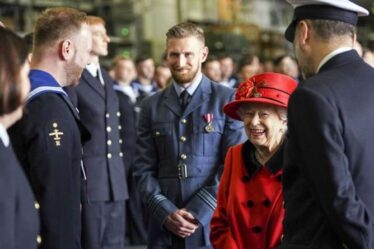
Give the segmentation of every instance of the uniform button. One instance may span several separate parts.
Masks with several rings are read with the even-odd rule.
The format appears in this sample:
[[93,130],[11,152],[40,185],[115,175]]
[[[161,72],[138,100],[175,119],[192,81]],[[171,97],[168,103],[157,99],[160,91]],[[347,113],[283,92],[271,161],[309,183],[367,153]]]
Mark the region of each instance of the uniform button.
[[262,228],[259,226],[254,226],[252,229],[253,233],[261,233],[262,232]]
[[271,201],[268,199],[266,199],[263,201],[263,205],[266,207],[270,207],[271,205]]
[[249,182],[249,178],[250,180],[249,176],[246,175],[242,177],[242,181],[245,183]]
[[181,121],[182,124],[186,124],[187,122],[187,120],[183,118]]
[[159,130],[158,132],[157,130],[155,133],[156,136],[159,136],[160,134]]
[[117,112],[117,117],[120,117],[121,115],[121,113],[119,112]]
[[119,154],[120,157],[123,157],[123,153],[121,151]]
[[109,126],[107,126],[106,129],[107,132],[111,132],[111,127]]
[[37,243],[40,244],[42,243],[42,238],[39,234],[36,239]]
[[184,136],[181,136],[180,139],[181,142],[184,142],[188,139]]
[[186,160],[187,159],[187,155],[185,154],[181,154],[180,158],[183,160]]
[[106,113],[105,117],[108,118],[110,117],[109,113]]
[[254,202],[252,200],[248,200],[247,203],[247,207],[252,208],[254,206]]
[[122,130],[122,126],[120,124],[118,127],[118,130]]
[[112,157],[111,153],[108,153],[107,156],[108,159],[112,158]]
[[108,146],[112,145],[112,141],[110,140],[108,140],[107,143],[107,145],[110,145]]
[[34,206],[36,210],[39,210],[40,208],[40,204],[38,202],[34,202]]
[[123,142],[123,140],[121,139],[119,139],[119,143],[122,144]]

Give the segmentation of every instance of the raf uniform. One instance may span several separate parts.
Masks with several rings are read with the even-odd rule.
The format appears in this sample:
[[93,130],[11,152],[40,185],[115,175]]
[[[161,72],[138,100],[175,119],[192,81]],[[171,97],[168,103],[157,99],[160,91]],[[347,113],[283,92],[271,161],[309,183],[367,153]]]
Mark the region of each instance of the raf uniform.
[[[123,163],[121,148],[122,139],[120,140],[119,132],[122,128],[119,122],[120,115],[118,107],[118,99],[113,88],[113,81],[107,73],[99,68],[93,71],[91,67],[86,67],[82,74],[79,85],[74,88],[69,88],[68,92],[79,110],[81,120],[91,134],[91,139],[83,146],[83,162],[85,166],[87,175],[86,194],[86,200],[82,206],[82,244],[83,248],[96,248],[103,243],[107,243],[114,248],[120,248],[123,246],[124,230],[124,200],[128,198],[125,170]],[[94,77],[93,73],[97,73]]]
[[123,140],[121,144],[122,150],[125,153],[123,159],[126,171],[128,186],[129,198],[126,203],[126,231],[128,235],[129,243],[132,245],[146,244],[147,238],[146,219],[145,208],[138,191],[137,191],[135,182],[132,177],[133,173],[133,162],[135,154],[136,134],[136,122],[138,114],[136,111],[135,101],[133,102],[128,94],[125,87],[118,85],[114,85],[114,89],[117,94],[119,102],[119,110],[121,114],[119,122],[122,127],[120,134],[121,140]]
[[5,128],[0,123],[0,189],[3,191],[0,198],[0,247],[8,249],[37,249],[37,242],[41,240],[40,236],[38,236],[39,228],[39,218],[37,209],[39,208],[39,204],[35,200],[29,183],[14,153]]
[[217,84],[200,74],[200,77],[187,88],[191,98],[184,111],[182,108],[178,97],[182,90],[175,82],[164,90],[144,100],[142,104],[138,132],[137,150],[134,168],[134,175],[141,195],[147,207],[149,215],[148,248],[175,248],[175,235],[163,228],[166,217],[178,209],[185,208],[199,221],[199,228],[189,237],[185,239],[179,239],[183,243],[178,248],[211,248],[209,237],[209,223],[216,205],[216,193],[225,155],[228,148],[245,140],[242,124],[224,115],[222,108],[234,96],[234,90]]
[[[314,249],[333,249],[351,248],[370,249],[374,248],[374,200],[373,196],[374,184],[373,178],[374,146],[374,70],[364,62],[354,50],[343,48],[332,52],[322,62],[316,75],[307,79],[303,85],[297,89],[291,98],[288,111],[289,137],[285,152],[284,185],[285,206],[284,235],[281,249],[309,248]],[[355,24],[358,13],[367,14],[366,10],[348,1],[322,0],[318,1],[303,1],[305,5],[296,8],[294,21],[286,32],[287,40],[293,40],[293,35],[297,21],[303,19],[331,19]],[[307,5],[316,2],[326,5]],[[291,1],[296,4],[302,1]]]
[[22,119],[11,128],[10,133],[16,154],[29,178],[37,200],[40,206],[41,232],[40,248],[67,249],[80,249],[80,237],[81,219],[80,214],[81,192],[81,136],[77,111],[72,105],[67,95],[50,73],[39,70],[30,70],[31,91],[25,109],[25,113]]

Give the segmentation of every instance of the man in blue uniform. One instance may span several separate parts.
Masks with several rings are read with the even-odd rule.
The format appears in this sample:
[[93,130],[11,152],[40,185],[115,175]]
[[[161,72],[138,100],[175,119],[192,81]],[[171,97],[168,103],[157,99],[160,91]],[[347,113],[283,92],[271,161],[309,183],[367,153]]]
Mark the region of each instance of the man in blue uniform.
[[374,154],[374,70],[367,65],[352,48],[356,37],[356,24],[359,16],[368,15],[367,10],[347,0],[288,0],[295,7],[294,18],[286,32],[286,38],[293,43],[296,56],[306,80],[293,94],[290,101],[288,111],[289,138],[286,148],[284,175],[285,216],[284,223],[284,236],[281,249],[309,248],[314,249],[332,248],[336,249],[351,248],[370,249],[374,248],[374,200],[373,196]]
[[82,122],[90,132],[92,138],[83,146],[83,161],[87,173],[86,196],[85,201],[82,205],[82,248],[87,249],[123,249],[125,216],[124,203],[128,196],[125,170],[122,159],[121,144],[125,138],[120,139],[119,132],[122,128],[119,123],[120,116],[117,96],[113,88],[113,81],[104,69],[99,66],[99,56],[105,56],[108,52],[108,44],[110,40],[106,32],[104,19],[94,16],[88,16],[87,21],[92,34],[92,49],[89,63],[84,70],[78,87],[68,89],[69,95],[78,108]]
[[205,60],[208,54],[202,29],[191,23],[181,23],[171,28],[167,33],[167,61],[172,73],[173,83],[163,91],[143,100],[139,121],[137,151],[134,166],[134,176],[141,195],[147,207],[149,216],[148,241],[148,248],[189,248],[193,249],[204,248],[211,248],[209,237],[209,223],[216,205],[216,192],[227,148],[241,142],[245,139],[241,123],[229,118],[222,113],[223,106],[233,98],[234,90],[214,83],[201,73],[201,65]]
[[40,207],[41,227],[40,249],[80,249],[80,238],[81,218],[80,213],[81,193],[81,161],[82,155],[80,126],[78,114],[62,87],[77,84],[83,69],[88,60],[91,47],[91,34],[86,23],[86,14],[72,8],[54,8],[44,11],[36,23],[34,34],[34,49],[31,64],[32,69],[30,73],[31,89],[23,118],[11,129],[11,138],[17,155],[28,176]]

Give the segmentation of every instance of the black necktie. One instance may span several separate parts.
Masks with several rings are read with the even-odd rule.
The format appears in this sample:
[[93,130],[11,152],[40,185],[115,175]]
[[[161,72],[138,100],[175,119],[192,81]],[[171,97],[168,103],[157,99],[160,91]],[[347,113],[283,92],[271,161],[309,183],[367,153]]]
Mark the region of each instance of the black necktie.
[[180,103],[183,110],[185,109],[188,104],[190,95],[189,94],[187,91],[188,90],[183,90],[179,97],[180,99]]
[[103,84],[100,77],[100,71],[101,70],[97,69],[97,72],[96,76],[97,80],[101,83],[102,86]]

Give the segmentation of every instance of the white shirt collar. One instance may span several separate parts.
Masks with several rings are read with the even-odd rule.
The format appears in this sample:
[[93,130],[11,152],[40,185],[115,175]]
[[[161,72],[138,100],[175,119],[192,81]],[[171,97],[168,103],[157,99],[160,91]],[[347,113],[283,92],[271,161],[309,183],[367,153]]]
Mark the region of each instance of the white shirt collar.
[[320,63],[317,69],[317,73],[319,72],[323,65],[327,63],[330,59],[339,54],[349,51],[353,49],[352,47],[342,47],[340,48],[339,48],[331,52],[324,57]]
[[104,82],[101,72],[100,65],[98,64],[91,63],[86,65],[86,68],[91,75],[95,78],[96,78],[98,73],[99,73],[100,82],[103,84],[104,84]]
[[191,97],[199,85],[202,79],[202,74],[200,71],[196,78],[191,82],[187,88],[185,88],[181,86],[173,80],[173,85],[179,97],[183,90],[187,90],[187,91]]
[[9,137],[6,129],[3,124],[0,123],[0,138],[5,146],[6,147],[8,147],[10,142],[9,141]]
[[100,66],[96,64],[92,63],[89,64],[88,65],[87,63],[86,68],[93,77],[96,77],[97,75],[97,73],[100,68]]

